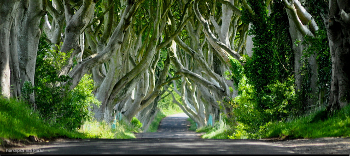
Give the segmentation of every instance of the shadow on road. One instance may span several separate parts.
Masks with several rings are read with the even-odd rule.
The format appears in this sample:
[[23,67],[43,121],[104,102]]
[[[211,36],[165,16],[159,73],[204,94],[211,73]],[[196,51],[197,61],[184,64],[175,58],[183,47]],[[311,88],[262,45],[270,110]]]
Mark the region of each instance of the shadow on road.
[[201,137],[202,133],[197,133],[193,131],[189,131],[190,123],[190,122],[186,120],[189,118],[185,113],[179,113],[181,114],[177,114],[168,116],[161,120],[157,132],[153,132],[139,133],[134,135],[138,138],[194,138],[201,139]]
[[[187,120],[187,116],[183,114],[177,114],[165,118],[161,121],[158,132],[150,133],[142,133],[136,134],[137,138],[135,139],[94,139],[72,140],[68,140],[59,142],[55,142],[47,145],[34,145],[23,148],[15,148],[11,150],[23,150],[18,153],[24,151],[30,151],[22,153],[29,154],[33,153],[36,154],[292,154],[292,151],[280,145],[269,142],[258,140],[219,140],[215,139],[209,140],[200,138],[200,134],[188,130],[190,124]],[[36,152],[30,152],[31,150]],[[13,151],[12,154],[16,154]]]
[[149,139],[96,139],[76,141],[63,142],[45,146],[37,147],[30,147],[40,151],[34,154],[291,154],[294,152],[286,150],[286,148],[280,147],[274,144],[256,140],[218,140],[192,139],[167,138],[165,139],[147,138]]

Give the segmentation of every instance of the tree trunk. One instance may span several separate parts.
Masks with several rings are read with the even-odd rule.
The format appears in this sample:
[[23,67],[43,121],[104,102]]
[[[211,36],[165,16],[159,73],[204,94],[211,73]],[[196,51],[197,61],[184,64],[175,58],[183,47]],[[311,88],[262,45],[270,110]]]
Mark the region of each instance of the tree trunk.
[[10,46],[10,60],[11,78],[11,86],[12,94],[11,96],[15,98],[19,98],[21,96],[20,79],[20,75],[19,64],[17,46],[18,48],[17,41],[17,37],[16,28],[14,22],[13,23],[11,28],[10,39],[11,37]]
[[158,102],[160,100],[160,96],[157,96],[153,102],[153,103],[149,105],[141,111],[139,113],[137,118],[139,119],[142,124],[142,128],[144,132],[146,132],[157,114],[159,110],[159,108],[157,108]]
[[[37,53],[39,41],[41,33],[39,26],[41,19],[44,15],[43,6],[43,0],[29,0],[25,1],[20,1],[19,10],[17,11],[16,26],[18,28],[17,32],[18,42],[19,70],[20,68],[20,85],[22,89],[25,81],[29,81],[33,87],[34,86],[34,82],[35,68]],[[34,95],[35,94],[31,94],[30,97],[29,102],[33,103],[35,102]]]
[[349,81],[350,71],[350,61],[348,60],[350,57],[350,28],[349,30],[350,22],[349,14],[350,12],[350,4],[348,0],[330,0],[329,4],[330,10],[328,20],[326,23],[327,30],[332,61],[332,75],[331,86],[330,99],[329,104],[327,108],[327,112],[332,114],[334,111],[344,107],[349,103],[350,99],[349,92],[350,85]]
[[69,71],[73,65],[74,60],[73,60],[76,55],[80,53],[84,50],[83,47],[81,47],[79,43],[80,39],[80,36],[83,31],[93,17],[94,12],[95,4],[92,0],[84,0],[83,5],[79,8],[73,16],[71,13],[73,9],[69,7],[69,4],[65,4],[65,9],[66,17],[72,17],[67,19],[66,18],[67,25],[65,29],[65,36],[61,50],[62,52],[66,52],[66,53],[73,49],[71,56],[68,60],[68,64],[64,67],[61,70],[60,75],[64,75],[68,74]]
[[[293,42],[294,42],[293,46],[294,56],[294,71],[295,83],[296,87],[295,90],[304,96],[305,94],[306,98],[305,101],[301,101],[304,102],[303,107],[307,109],[316,104],[316,98],[318,98],[313,96],[316,95],[317,87],[317,69],[316,54],[311,54],[309,58],[302,58],[305,47],[302,43],[304,41],[304,37],[291,17],[292,16],[292,12],[291,11],[287,9],[287,13],[289,17],[289,26],[290,24],[289,31]],[[303,88],[303,86],[301,86],[307,82],[303,81],[306,75],[302,76],[302,72],[310,72],[311,77],[307,77],[310,82],[309,86],[306,86],[306,88]],[[303,65],[303,63],[306,63],[309,68],[310,66],[310,70],[302,71],[301,69]],[[307,59],[307,61],[302,63],[302,59]],[[308,91],[302,89],[308,89],[312,90]]]
[[5,97],[9,98],[11,94],[10,89],[11,76],[10,69],[10,36],[11,28],[14,16],[14,9],[15,11],[17,1],[10,0],[0,1],[0,54],[1,58],[0,59],[0,83],[1,95]]

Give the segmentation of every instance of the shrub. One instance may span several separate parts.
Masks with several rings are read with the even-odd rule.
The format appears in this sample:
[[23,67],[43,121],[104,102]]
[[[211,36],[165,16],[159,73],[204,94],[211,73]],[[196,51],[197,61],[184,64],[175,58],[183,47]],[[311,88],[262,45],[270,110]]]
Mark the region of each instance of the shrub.
[[78,132],[69,130],[46,124],[40,117],[40,114],[32,109],[25,102],[15,99],[10,99],[4,98],[0,95],[0,139],[19,139],[21,140],[26,138],[31,135],[36,136],[40,138],[50,138],[54,137],[63,136],[71,138],[86,138],[86,135]]
[[82,125],[84,121],[91,119],[92,115],[88,110],[92,103],[98,105],[99,103],[94,97],[92,93],[93,89],[93,81],[90,75],[84,75],[80,82],[73,90],[69,90],[69,85],[61,85],[71,78],[65,75],[59,76],[60,68],[64,66],[69,56],[69,54],[53,50],[50,50],[50,46],[43,37],[40,39],[35,75],[35,85],[33,86],[29,83],[25,83],[23,90],[24,98],[28,98],[30,93],[31,95],[34,91],[36,108],[42,118],[50,124],[55,125],[69,129],[73,129],[78,128]]
[[142,123],[135,117],[133,117],[131,121],[131,124],[136,128],[141,128],[142,127]]

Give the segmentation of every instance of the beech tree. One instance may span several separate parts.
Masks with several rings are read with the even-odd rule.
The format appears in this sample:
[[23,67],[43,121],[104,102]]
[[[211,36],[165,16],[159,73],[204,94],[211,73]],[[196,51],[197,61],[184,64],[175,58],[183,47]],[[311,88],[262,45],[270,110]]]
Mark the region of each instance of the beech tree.
[[[302,79],[301,69],[303,65],[301,61],[305,47],[302,43],[305,36],[314,37],[316,36],[316,32],[319,28],[315,21],[312,17],[301,4],[299,1],[293,1],[289,2],[285,0],[284,2],[286,7],[286,11],[289,17],[290,25],[289,29],[292,40],[297,44],[293,44],[294,56],[294,67],[296,90],[302,93]],[[316,54],[312,54],[307,58],[311,71],[310,70],[311,75],[310,82],[311,82],[310,86],[312,91],[311,90],[311,95],[317,95],[317,77],[318,73],[317,71]],[[316,102],[315,98],[309,97],[306,102],[309,107]]]
[[332,59],[332,78],[331,87],[330,102],[327,110],[332,112],[348,105],[350,99],[349,92],[349,73],[350,75],[349,62],[345,60],[350,57],[349,48],[350,50],[349,38],[349,34],[350,12],[349,8],[350,4],[347,0],[339,0],[337,1],[333,0],[329,0],[329,15],[325,19],[327,30],[331,55]]
[[8,0],[10,1],[1,1],[0,4],[1,8],[0,9],[0,15],[1,13],[0,20],[1,21],[0,28],[0,39],[1,37],[0,46],[0,53],[1,57],[0,64],[0,81],[1,95],[5,97],[9,98],[11,93],[10,92],[11,88],[10,87],[11,76],[10,67],[10,61],[14,56],[11,57],[10,47],[11,33],[12,26],[14,22],[15,18],[15,11],[18,7],[18,1],[12,1]]
[[[347,63],[341,59],[348,57],[349,53],[347,52],[349,48],[346,43],[346,30],[347,32],[346,26],[348,22],[348,12],[350,11],[345,8],[350,4],[346,1],[336,1],[330,0],[328,5],[329,9],[328,11],[328,15],[323,15],[324,22],[327,29],[330,51],[332,59],[332,68],[331,89],[330,100],[327,109],[330,113],[347,105],[349,101],[348,96],[349,94],[346,88],[349,88],[348,77],[349,71],[346,67]],[[314,19],[301,4],[299,0],[283,0],[287,8],[287,11],[290,15],[291,24],[295,25],[299,33],[304,36],[311,36],[313,37],[318,29],[318,27]],[[314,59],[315,56],[311,56],[310,58]],[[314,70],[313,73],[317,73]],[[295,69],[298,70],[297,66]],[[309,64],[315,64],[315,60],[314,63]],[[296,76],[299,74],[295,74]]]
[[[295,71],[287,76],[294,77],[295,91],[301,90],[305,79],[310,81],[311,94],[317,94],[319,70],[318,54],[303,55],[308,45],[300,44],[308,38],[316,38],[321,25],[316,21],[303,0],[264,1],[250,0],[158,0],[154,1],[150,0],[46,0],[8,1],[0,1],[0,54],[0,80],[1,94],[5,97],[21,97],[21,91],[28,83],[34,86],[36,56],[40,37],[44,35],[46,40],[51,44],[51,50],[69,55],[69,59],[57,74],[69,77],[68,81],[55,85],[68,86],[69,91],[74,89],[85,74],[92,74],[95,88],[94,95],[102,104],[98,107],[93,107],[95,120],[112,122],[118,114],[130,122],[135,115],[143,122],[146,130],[157,111],[157,103],[164,93],[172,94],[174,102],[201,127],[218,119],[221,113],[235,119],[232,105],[221,105],[228,99],[233,99],[240,94],[238,85],[241,78],[236,72],[241,66],[258,92],[254,102],[263,103],[263,98],[275,96],[267,88],[278,81],[286,82],[285,77],[277,75],[282,71],[288,74],[289,70]],[[347,105],[349,101],[348,82],[349,72],[347,60],[349,54],[348,27],[350,18],[347,0],[329,0],[328,9],[328,15],[322,15],[326,27],[332,61],[332,71],[330,99],[327,110],[331,112]],[[273,49],[276,45],[277,32],[268,32],[275,27],[269,25],[281,11],[273,8],[284,5],[289,23],[289,34],[283,36],[287,42],[291,37],[292,43],[284,43],[280,49]],[[311,77],[306,76],[301,69],[304,65],[300,59],[305,59],[310,68]],[[290,45],[294,56],[286,59],[286,52],[278,51]],[[318,101],[309,96],[306,103],[309,107]],[[35,96],[31,93],[30,102],[35,104]],[[234,76],[227,79],[227,72]],[[294,64],[289,64],[289,59],[293,59]],[[182,98],[176,101],[175,94]],[[267,32],[256,32],[258,30]]]

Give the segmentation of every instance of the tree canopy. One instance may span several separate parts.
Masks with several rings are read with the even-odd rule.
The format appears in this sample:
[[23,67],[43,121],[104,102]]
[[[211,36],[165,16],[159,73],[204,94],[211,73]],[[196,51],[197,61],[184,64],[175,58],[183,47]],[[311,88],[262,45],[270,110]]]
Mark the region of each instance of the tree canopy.
[[[66,94],[86,96],[79,93],[79,84],[90,82],[84,75],[90,75],[94,85],[92,93],[99,102],[99,106],[94,105],[90,110],[96,120],[111,122],[121,113],[129,122],[136,116],[146,124],[154,114],[159,100],[166,94],[173,97],[173,101],[201,127],[219,119],[222,113],[232,124],[245,123],[254,129],[270,121],[282,121],[292,116],[301,115],[320,107],[326,108],[327,116],[349,104],[349,69],[347,60],[350,50],[348,36],[350,16],[349,3],[345,0],[211,0],[55,0],[2,0],[0,4],[0,50],[1,58],[0,63],[1,93],[3,97],[25,98],[35,109],[47,111],[42,99],[45,94],[56,94],[56,92],[43,92],[45,87],[58,89],[57,97],[63,98]],[[72,98],[71,103],[76,100],[85,98]],[[51,101],[55,97],[44,99]]]

